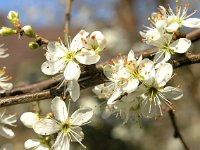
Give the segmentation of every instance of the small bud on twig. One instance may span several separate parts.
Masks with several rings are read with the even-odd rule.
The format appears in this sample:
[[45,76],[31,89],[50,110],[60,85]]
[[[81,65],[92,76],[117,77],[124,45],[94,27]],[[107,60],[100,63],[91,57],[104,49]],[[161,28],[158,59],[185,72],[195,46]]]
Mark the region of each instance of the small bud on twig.
[[0,30],[0,35],[4,36],[13,35],[11,34],[16,34],[17,32],[17,30],[7,27],[2,27]]
[[19,21],[19,14],[18,13],[14,11],[11,11],[9,12],[7,17],[10,22],[10,23],[14,24]]
[[36,37],[36,35],[33,31],[32,27],[29,25],[27,25],[23,27],[22,30],[24,31],[25,35],[29,37],[34,38]]
[[29,44],[29,48],[34,49],[38,48],[39,47],[41,46],[36,42],[30,42]]

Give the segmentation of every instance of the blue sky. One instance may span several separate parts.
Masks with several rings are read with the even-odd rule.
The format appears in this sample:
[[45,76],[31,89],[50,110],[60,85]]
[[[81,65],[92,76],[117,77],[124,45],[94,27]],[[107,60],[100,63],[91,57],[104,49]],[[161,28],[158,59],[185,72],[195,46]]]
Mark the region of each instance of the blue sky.
[[[9,11],[12,10],[19,12],[21,21],[23,25],[28,24],[33,25],[34,27],[57,26],[64,26],[65,15],[64,17],[65,9],[65,0],[0,0],[0,14],[6,16]],[[96,21],[106,22],[109,23],[109,22],[115,14],[115,5],[118,0],[74,0],[72,10],[72,25],[80,27],[88,26],[89,25]],[[134,9],[133,13],[136,15],[136,18],[140,26],[147,24],[147,18],[152,12],[157,10],[157,6],[153,4],[155,4],[156,0],[135,0]],[[190,0],[192,5],[190,10],[198,9],[200,8],[200,4],[199,0]],[[200,16],[200,12],[194,16]],[[188,2],[189,0],[182,0],[184,2]],[[169,1],[175,1],[171,0]]]
[[[0,0],[0,14],[3,14],[5,17],[9,11],[12,10],[19,12],[22,24],[31,24],[31,25],[39,27],[50,26],[54,25],[55,26],[59,26],[64,23],[65,15],[64,17],[65,9],[65,0]],[[72,16],[80,21],[79,23],[82,23],[90,21],[90,16],[86,16],[93,14],[96,19],[104,20],[107,21],[111,18],[113,13],[112,4],[118,0],[108,0],[110,1],[104,0],[75,0],[74,3],[72,11]],[[85,10],[87,10],[89,14],[85,11],[86,12],[85,17],[83,12],[80,16],[78,13],[80,7],[84,12],[84,8],[85,6]],[[75,6],[77,5],[78,7]]]

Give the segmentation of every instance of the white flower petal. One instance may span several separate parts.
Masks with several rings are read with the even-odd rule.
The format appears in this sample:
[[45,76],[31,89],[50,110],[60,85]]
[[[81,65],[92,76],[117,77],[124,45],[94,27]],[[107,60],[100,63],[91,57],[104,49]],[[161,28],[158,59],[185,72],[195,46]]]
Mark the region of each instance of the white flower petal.
[[38,139],[29,139],[24,143],[25,149],[28,149],[36,147],[40,145],[40,140]]
[[167,99],[170,100],[177,100],[183,97],[183,91],[181,89],[169,86],[166,87],[161,91],[163,96]]
[[108,105],[113,104],[116,99],[120,97],[122,93],[122,89],[121,88],[117,88],[114,92],[112,96],[108,99],[107,103]]
[[51,110],[53,111],[54,117],[58,120],[62,122],[66,121],[68,117],[68,113],[67,108],[65,103],[61,98],[57,96],[57,97],[54,98],[51,103]]
[[13,88],[13,84],[11,83],[0,82],[0,87],[5,91],[11,90]]
[[150,78],[155,77],[155,73],[154,62],[147,58],[146,58],[142,60],[139,66],[139,70],[140,74],[144,79],[145,80],[149,79]]
[[132,50],[130,50],[128,54],[127,60],[128,62],[132,61],[136,61],[134,51]]
[[90,120],[93,115],[93,110],[90,108],[80,108],[74,112],[71,116],[71,124],[74,125],[80,126],[84,123],[88,122]]
[[174,32],[178,30],[179,26],[180,25],[176,22],[175,22],[171,24],[167,27],[166,28],[167,31],[170,32]]
[[165,59],[165,54],[164,56],[165,52],[161,51],[159,52],[157,52],[153,59],[154,62],[157,63],[163,62]]
[[69,61],[64,71],[64,76],[66,80],[73,80],[73,79],[77,80],[80,76],[81,70],[80,71],[80,66],[76,63],[74,61],[70,61],[70,63]]
[[187,27],[192,28],[200,28],[200,19],[198,18],[187,18],[189,19],[183,20],[182,24]]
[[1,125],[0,126],[0,135],[6,138],[10,139],[14,137],[15,136],[14,132],[10,129],[8,129],[8,128]]
[[68,138],[66,137],[68,136],[63,136],[65,135],[61,132],[60,132],[57,137],[55,143],[57,144],[54,146],[54,150],[69,150],[70,148],[70,142]]
[[74,137],[71,138],[71,142],[79,142],[77,141],[81,142],[84,138],[84,133],[82,132],[82,128],[81,127],[77,127],[72,130],[78,134],[74,134]]
[[65,46],[64,48],[64,44],[63,46],[62,43],[56,42],[49,42],[47,46],[48,52],[53,52],[51,53],[55,52],[64,54],[67,50]]
[[184,53],[188,50],[191,45],[191,41],[185,38],[181,38],[177,40],[170,45],[171,50],[172,49],[177,53]]
[[68,81],[68,90],[71,97],[74,102],[79,99],[80,95],[80,87],[78,81],[74,80],[70,80],[72,81]]
[[128,82],[128,83],[123,86],[123,92],[130,93],[136,90],[139,84],[139,80],[138,79],[134,79]]
[[82,49],[80,53],[78,53],[75,57],[77,60],[78,61],[82,64],[89,65],[97,63],[100,59],[100,56],[93,51],[85,50],[87,49]]
[[156,101],[156,103],[155,103],[152,101],[146,100],[145,104],[143,104],[141,110],[142,108],[142,115],[147,118],[149,118],[156,117],[161,115],[160,111],[159,106]]
[[160,67],[158,68],[156,74],[156,78],[155,78],[157,82],[159,87],[161,87],[165,85],[171,78],[172,77],[173,69],[172,65],[168,63],[164,63],[158,66]]
[[51,62],[47,61],[42,64],[41,69],[44,74],[51,75],[55,75],[56,74],[64,68],[65,66],[64,62],[60,60],[61,61]]
[[157,29],[162,29],[166,27],[167,25],[167,21],[165,20],[158,20],[155,25]]
[[81,38],[87,36],[89,33],[84,30],[81,30],[73,39],[70,45],[70,51],[76,51],[80,50],[83,46],[82,43]]
[[38,134],[43,135],[48,135],[58,132],[60,129],[60,125],[58,124],[57,123],[55,120],[49,119],[44,119],[42,120],[41,120],[35,123],[33,126],[34,131]]
[[38,121],[39,121],[39,117],[38,114],[31,112],[25,112],[27,113],[23,113],[20,118],[21,121],[26,127],[31,128],[32,128],[33,124]]
[[44,145],[39,145],[36,150],[50,150],[48,146]]
[[91,38],[95,38],[97,41],[99,49],[101,52],[106,46],[106,41],[104,35],[99,31],[95,31],[91,33],[93,34],[90,35]]
[[61,44],[57,42],[49,42],[47,46],[47,50],[46,54],[45,54],[48,61],[56,61],[63,57],[65,54],[67,50],[68,49]]

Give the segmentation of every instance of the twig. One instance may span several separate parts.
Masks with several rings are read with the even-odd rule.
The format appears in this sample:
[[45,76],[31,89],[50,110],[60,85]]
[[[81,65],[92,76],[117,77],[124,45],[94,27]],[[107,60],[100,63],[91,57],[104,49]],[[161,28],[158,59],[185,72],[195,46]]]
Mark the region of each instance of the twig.
[[[52,98],[57,95],[58,95],[63,91],[59,91],[58,89],[50,89],[52,90],[47,90],[39,92],[24,94],[13,96],[8,97],[0,98],[0,107],[3,107],[17,104],[26,103],[34,101],[48,99],[48,98]],[[106,78],[103,73],[102,69],[96,69],[96,71],[93,67],[93,70],[89,72],[85,72],[84,76],[81,77],[79,81],[79,82],[81,89],[85,89],[91,87],[92,87],[105,82],[106,80]],[[174,60],[171,61],[172,65],[176,68],[182,67],[183,66],[192,64],[196,63],[200,63],[200,54],[195,55],[193,54],[188,54],[187,57],[185,57]],[[87,79],[86,77],[87,75]]]
[[180,55],[179,58],[172,60],[169,62],[172,64],[173,68],[177,68],[187,65],[191,64],[200,63],[200,54],[182,54],[184,55]]
[[[63,88],[58,89],[54,88],[53,88],[49,90],[46,90],[38,92],[24,94],[13,96],[2,98],[0,98],[0,107],[10,106],[13,105],[25,103],[36,101],[43,100],[55,97],[55,96],[59,96],[63,92]],[[79,82],[81,89],[85,89],[102,83],[105,82],[106,77],[102,75],[104,74],[100,71],[91,77],[85,80]]]
[[65,45],[68,39],[69,34],[70,36],[70,30],[71,16],[71,10],[72,0],[66,0],[66,7],[65,20],[64,35],[64,41]]
[[185,150],[189,150],[189,148],[182,136],[176,122],[175,114],[174,114],[173,110],[170,110],[169,113],[170,118],[172,123],[172,125],[174,129],[174,136],[175,138],[179,138],[181,141],[185,149]]

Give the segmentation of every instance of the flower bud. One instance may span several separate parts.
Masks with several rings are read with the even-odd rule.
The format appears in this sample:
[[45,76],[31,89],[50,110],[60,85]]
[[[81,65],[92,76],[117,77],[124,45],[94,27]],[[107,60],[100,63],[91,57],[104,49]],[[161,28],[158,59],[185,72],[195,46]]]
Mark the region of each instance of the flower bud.
[[13,11],[9,11],[8,16],[7,17],[9,21],[13,24],[17,22],[18,20],[19,22],[19,14],[17,12]]
[[34,49],[38,48],[39,47],[41,46],[36,42],[29,42],[29,48]]
[[33,31],[32,27],[29,25],[27,25],[22,28],[26,36],[33,38],[37,37],[36,36],[36,35]]
[[0,30],[0,35],[4,36],[13,35],[11,34],[16,34],[17,32],[17,30],[7,27],[2,27]]

